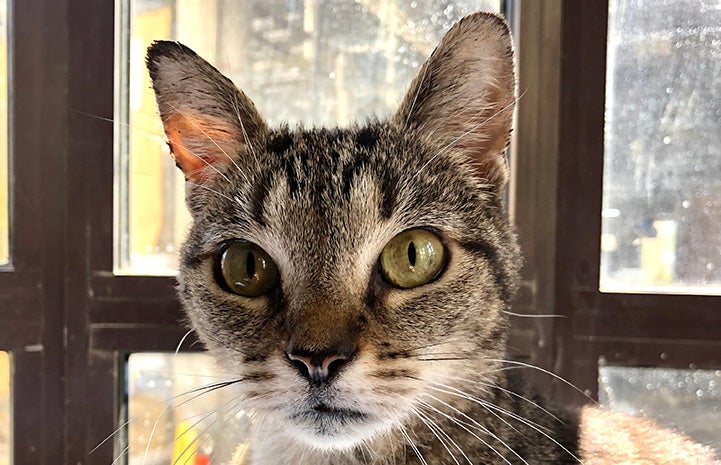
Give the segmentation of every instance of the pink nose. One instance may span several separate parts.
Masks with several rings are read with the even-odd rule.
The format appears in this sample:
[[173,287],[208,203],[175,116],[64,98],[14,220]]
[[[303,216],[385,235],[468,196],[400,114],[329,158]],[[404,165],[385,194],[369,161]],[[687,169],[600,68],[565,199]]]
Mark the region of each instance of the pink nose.
[[350,357],[338,353],[318,352],[292,351],[286,353],[287,358],[298,371],[305,378],[313,385],[321,385],[327,383],[348,361]]

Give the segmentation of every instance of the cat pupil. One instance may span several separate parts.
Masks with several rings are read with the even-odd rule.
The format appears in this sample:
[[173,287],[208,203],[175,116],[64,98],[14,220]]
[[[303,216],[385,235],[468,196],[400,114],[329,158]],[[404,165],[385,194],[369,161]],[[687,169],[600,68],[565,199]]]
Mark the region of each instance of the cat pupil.
[[248,253],[246,259],[246,271],[248,278],[252,278],[254,276],[255,272],[255,259],[254,255],[252,251],[248,251]]
[[416,249],[414,244],[415,243],[411,241],[409,244],[408,249],[408,256],[409,262],[411,266],[415,266],[416,260]]

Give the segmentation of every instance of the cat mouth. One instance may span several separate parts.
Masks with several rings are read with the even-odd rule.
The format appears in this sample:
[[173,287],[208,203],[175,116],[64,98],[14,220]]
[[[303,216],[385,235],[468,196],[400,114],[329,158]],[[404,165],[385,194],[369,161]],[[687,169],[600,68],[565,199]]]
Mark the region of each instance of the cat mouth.
[[328,405],[324,403],[321,403],[311,408],[311,413],[317,415],[321,418],[324,418],[342,420],[364,420],[368,418],[368,415],[362,412],[354,410],[334,407]]
[[352,409],[337,407],[324,403],[316,403],[294,413],[289,417],[293,437],[321,449],[335,449],[354,446],[360,441],[373,435],[379,428],[378,419],[371,414]]
[[291,415],[291,419],[300,424],[311,425],[316,429],[325,430],[326,433],[337,428],[351,427],[353,425],[361,425],[365,423],[372,422],[372,417],[367,413],[357,410],[339,407],[336,407],[322,402],[308,407],[309,408],[298,411]]

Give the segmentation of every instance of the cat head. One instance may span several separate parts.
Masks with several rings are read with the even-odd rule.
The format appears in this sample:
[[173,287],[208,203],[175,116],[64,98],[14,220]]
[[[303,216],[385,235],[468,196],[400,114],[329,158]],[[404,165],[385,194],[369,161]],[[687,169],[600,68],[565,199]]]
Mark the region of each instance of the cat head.
[[346,448],[413,419],[417,404],[430,394],[455,404],[452,388],[465,379],[492,379],[505,350],[507,323],[504,313],[517,285],[518,251],[502,207],[502,194],[509,174],[503,152],[508,143],[515,102],[515,84],[510,33],[503,19],[480,12],[462,19],[447,34],[418,73],[396,113],[387,120],[346,128],[318,129],[270,129],[250,99],[217,70],[186,47],[176,42],[157,42],[148,49],[147,61],[170,148],[186,179],[186,199],[194,221],[181,255],[179,294],[194,329],[224,369],[238,375],[247,407],[277,421],[291,436],[319,448]]

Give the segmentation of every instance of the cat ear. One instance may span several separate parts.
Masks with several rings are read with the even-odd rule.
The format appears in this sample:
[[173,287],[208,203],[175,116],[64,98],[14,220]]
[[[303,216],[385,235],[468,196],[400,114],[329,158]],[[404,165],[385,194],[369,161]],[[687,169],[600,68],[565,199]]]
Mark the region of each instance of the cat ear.
[[189,48],[177,42],[156,41],[148,48],[146,62],[153,83],[160,114],[171,151],[178,165],[188,180],[199,183],[217,173],[219,165],[233,163],[243,154],[252,149],[252,144],[268,132],[268,127],[250,99],[235,87],[233,83]]
[[392,119],[393,123],[405,129],[416,129],[423,138],[437,142],[439,150],[461,151],[467,158],[483,179],[491,183],[500,191],[507,182],[508,172],[504,151],[509,141],[515,103],[515,84],[512,43],[509,29],[503,18],[487,13],[475,13],[464,18],[451,28],[424,65],[412,83],[397,112]]

